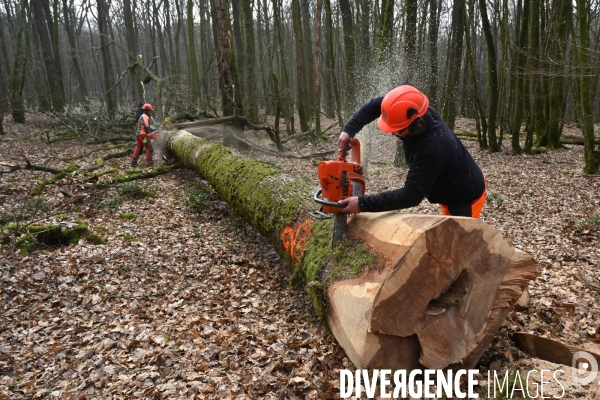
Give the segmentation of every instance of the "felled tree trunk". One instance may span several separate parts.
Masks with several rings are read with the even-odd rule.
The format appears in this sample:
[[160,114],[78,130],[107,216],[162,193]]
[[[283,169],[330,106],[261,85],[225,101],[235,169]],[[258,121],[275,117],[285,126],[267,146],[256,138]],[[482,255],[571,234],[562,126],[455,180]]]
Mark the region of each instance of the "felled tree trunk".
[[307,213],[318,208],[312,199],[316,187],[286,174],[277,168],[236,154],[232,150],[196,137],[183,130],[165,134],[166,145],[185,166],[199,172],[231,207],[266,238],[294,271],[292,281],[305,283],[315,307],[351,360],[359,368],[413,369],[422,366],[429,368],[444,368],[451,364],[470,367],[475,365],[509,312],[531,280],[540,274],[539,268],[530,256],[509,244],[496,229],[478,219],[396,213],[360,214],[349,219],[347,238],[331,250],[332,220],[316,220]]

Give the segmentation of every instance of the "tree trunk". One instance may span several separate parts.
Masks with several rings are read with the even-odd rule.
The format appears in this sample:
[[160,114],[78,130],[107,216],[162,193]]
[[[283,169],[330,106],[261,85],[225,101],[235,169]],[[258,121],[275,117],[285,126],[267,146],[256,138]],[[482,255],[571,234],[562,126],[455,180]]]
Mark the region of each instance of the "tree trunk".
[[219,81],[222,97],[222,108],[224,116],[237,115],[241,114],[241,105],[238,94],[235,93],[235,88],[240,86],[236,84],[237,78],[237,73],[232,48],[231,31],[230,26],[228,9],[226,0],[211,0],[211,7],[213,22],[213,27],[217,64],[219,72]]
[[329,105],[336,115],[340,128],[344,127],[344,120],[341,113],[341,103],[338,85],[338,82],[335,71],[335,58],[333,42],[334,32],[333,26],[331,5],[330,0],[324,0],[325,16],[326,20],[324,25],[327,26],[327,41],[326,64],[326,68],[328,72],[328,85],[330,88],[329,93],[331,93],[330,101]]
[[482,25],[486,39],[488,60],[489,88],[489,93],[490,97],[489,102],[489,107],[487,123],[487,130],[489,141],[489,152],[495,152],[500,151],[500,147],[497,140],[496,135],[497,114],[499,101],[499,90],[497,66],[497,59],[493,36],[487,13],[487,4],[485,0],[479,0],[480,9],[482,20]]
[[194,30],[193,0],[187,0],[186,13],[186,30],[189,47],[188,50],[188,61],[189,77],[190,93],[191,99],[194,104],[197,104],[200,90],[199,81],[198,62],[196,54],[196,50]]
[[[82,71],[77,52],[77,42],[74,30],[71,23],[71,13],[66,0],[62,0],[63,8],[63,21],[68,38],[70,47],[70,54],[74,72],[78,85],[79,101],[89,103],[89,95],[86,82]],[[129,50],[136,55],[137,51]],[[125,0],[126,5],[130,0]],[[130,27],[127,23],[125,27]],[[128,14],[125,10],[125,16]],[[131,20],[131,24],[133,24],[132,19]]]
[[52,47],[51,38],[48,29],[47,22],[44,15],[44,10],[42,0],[32,0],[31,5],[41,46],[43,60],[46,72],[46,76],[50,91],[50,98],[53,111],[61,112],[64,107],[64,102],[60,92],[59,79],[56,68]]
[[[465,23],[465,35],[466,55],[469,66],[469,71],[471,75],[471,79],[473,82],[473,101],[475,106],[478,141],[480,149],[488,149],[487,134],[487,118],[485,114],[479,90],[479,82],[476,71],[477,67],[475,60],[473,46],[471,42],[471,38],[470,27]],[[469,11],[474,11],[475,7],[474,2],[470,2]]]
[[527,64],[527,55],[526,57],[528,35],[529,31],[528,27],[529,23],[530,4],[529,0],[523,0],[523,13],[520,26],[517,52],[515,66],[515,90],[513,112],[511,124],[511,137],[512,155],[518,155],[522,153],[522,149],[520,145],[520,132],[522,123],[525,116],[525,111],[528,106],[524,101],[525,95],[525,91],[529,89],[524,85],[525,81],[525,68]]
[[382,14],[381,29],[379,41],[379,51],[378,64],[380,64],[386,60],[390,58],[389,53],[391,50],[393,35],[394,4],[394,0],[382,0]]
[[[252,2],[248,0],[243,1],[245,50],[244,54],[245,74],[245,78],[246,84],[244,90],[247,107],[245,107],[246,116],[252,123],[258,123],[258,115],[259,103],[257,93],[257,66],[255,62],[255,40]],[[239,57],[243,56],[240,53]]]
[[430,18],[428,35],[429,43],[429,82],[428,97],[432,106],[437,107],[438,100],[437,96],[438,78],[438,65],[437,46],[439,31],[439,13],[440,5],[438,4],[438,0],[429,0],[430,14],[429,12]]
[[[531,96],[533,100],[532,113],[532,124],[535,135],[536,145],[539,145],[540,138],[546,137],[545,133],[546,119],[544,115],[544,107],[545,101],[542,95],[542,76],[539,72],[531,76]],[[538,71],[540,68],[539,55],[542,54],[539,48],[540,44],[540,0],[531,0],[530,26],[529,51],[530,56],[528,68],[531,72]]]
[[111,81],[111,77],[113,76],[111,55],[110,54],[109,41],[107,28],[108,18],[108,8],[104,0],[97,0],[97,9],[98,27],[100,34],[101,53],[103,69],[103,89],[106,97],[107,111],[109,117],[114,118],[116,107],[116,101],[114,92],[110,90],[112,86]]
[[321,82],[321,53],[320,49],[321,43],[321,24],[322,4],[322,0],[317,0],[316,5],[315,28],[315,134],[318,135],[321,131]]
[[315,220],[306,213],[318,207],[312,200],[314,187],[308,183],[290,176],[275,167],[243,157],[224,147],[195,137],[184,130],[166,134],[166,145],[186,167],[196,170],[242,218],[265,237],[293,270],[292,284],[304,283],[318,314],[328,325],[357,368],[416,368],[422,365],[428,368],[443,368],[453,363],[460,363],[466,368],[474,366],[511,309],[531,280],[540,274],[540,269],[529,255],[511,246],[496,229],[478,219],[393,213],[360,214],[351,218],[347,229],[348,235],[339,242],[335,250],[331,249],[333,228],[331,220]]
[[[316,80],[314,67],[315,63],[314,53],[312,44],[313,42],[311,23],[314,18],[311,14],[309,6],[310,0],[300,0],[301,19],[302,23],[303,42],[304,54],[303,58],[306,71],[305,78],[306,85],[307,111],[307,118],[309,121],[314,118],[315,100],[314,84]],[[315,140],[315,136],[316,130],[313,131],[312,139]]]
[[594,174],[598,173],[600,160],[596,158],[594,153],[595,145],[594,128],[593,109],[592,105],[593,101],[591,76],[593,76],[593,69],[591,68],[589,50],[590,45],[589,36],[589,24],[587,10],[587,2],[584,0],[577,0],[577,16],[579,27],[579,36],[578,59],[580,67],[582,68],[579,80],[579,102],[576,98],[575,104],[579,105],[580,120],[585,143],[584,148],[584,172],[588,174]]
[[551,34],[549,39],[554,38],[555,42],[554,52],[552,52],[554,76],[550,77],[549,105],[548,121],[548,148],[553,149],[557,149],[561,147],[560,142],[566,100],[565,91],[565,79],[563,74],[566,67],[564,64],[566,57],[568,39],[572,26],[571,22],[572,2],[568,0],[555,0],[555,5],[557,13],[556,17],[553,21],[553,34]]
[[464,14],[465,0],[457,0],[453,2],[452,13],[451,38],[449,42],[446,75],[445,89],[442,112],[442,116],[449,127],[453,130],[456,116],[456,106],[459,82],[462,61],[464,24]]
[[[243,44],[242,33],[242,21],[240,4],[240,0],[231,0],[231,15],[233,34],[233,49],[235,50],[236,58],[236,64],[238,76],[244,80],[244,85],[246,72],[244,68],[244,57],[245,53]],[[245,114],[246,111],[246,105],[242,105]]]
[[300,126],[302,132],[307,132],[310,128],[307,109],[308,99],[305,74],[306,68],[304,62],[304,44],[302,32],[301,15],[299,0],[291,0],[292,12],[292,18],[295,42],[297,89],[297,93],[296,97]]
[[354,23],[351,9],[350,8],[349,0],[340,0],[339,4],[342,20],[344,51],[344,77],[345,99],[343,108],[346,121],[353,112],[354,112],[357,106],[357,90],[358,84],[356,81],[356,75],[355,71],[356,58],[354,32]]
[[[26,66],[28,60],[27,51],[22,48],[24,43],[27,50],[29,43],[29,29],[25,32],[25,27],[27,23],[26,18],[26,6],[27,0],[22,0],[20,7],[16,40],[13,62],[13,67],[11,73],[11,92],[10,96],[11,112],[14,123],[25,123],[25,111],[23,101],[23,90],[25,79]],[[23,33],[25,33],[25,39],[23,40]]]

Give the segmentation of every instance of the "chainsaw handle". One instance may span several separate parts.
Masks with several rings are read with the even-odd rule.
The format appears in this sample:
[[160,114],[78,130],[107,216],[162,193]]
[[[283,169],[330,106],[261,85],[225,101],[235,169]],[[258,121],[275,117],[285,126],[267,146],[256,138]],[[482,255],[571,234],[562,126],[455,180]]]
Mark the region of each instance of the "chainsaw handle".
[[313,198],[315,202],[316,202],[322,205],[333,207],[341,208],[345,208],[347,206],[344,204],[340,204],[337,202],[330,202],[322,199],[320,196],[322,192],[322,189],[319,189],[315,194]]
[[352,162],[359,164],[361,163],[360,141],[355,138],[350,138],[348,142],[345,146],[343,150],[338,157],[338,161],[342,161],[347,162],[346,158],[349,150],[350,141],[352,141]]

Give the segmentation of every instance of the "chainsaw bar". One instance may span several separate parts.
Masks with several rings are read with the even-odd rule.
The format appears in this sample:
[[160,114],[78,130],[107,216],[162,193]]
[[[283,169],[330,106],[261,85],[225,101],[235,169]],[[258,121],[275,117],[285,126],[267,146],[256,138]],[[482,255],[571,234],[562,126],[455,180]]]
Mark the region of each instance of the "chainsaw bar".
[[333,233],[332,248],[335,248],[336,245],[342,237],[346,230],[347,220],[348,214],[344,213],[336,213],[334,216]]

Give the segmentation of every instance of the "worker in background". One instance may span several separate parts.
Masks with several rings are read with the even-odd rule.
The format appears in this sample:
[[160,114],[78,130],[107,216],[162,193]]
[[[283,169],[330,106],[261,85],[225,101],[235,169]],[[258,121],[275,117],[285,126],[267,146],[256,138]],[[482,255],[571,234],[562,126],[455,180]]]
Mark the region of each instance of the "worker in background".
[[418,206],[425,197],[432,203],[439,203],[442,215],[448,215],[478,218],[486,200],[486,188],[483,173],[470,154],[434,108],[430,107],[428,98],[416,88],[405,84],[392,90],[386,96],[373,99],[361,107],[345,125],[339,137],[338,146],[341,152],[347,145],[351,148],[356,134],[367,124],[378,118],[378,128],[385,133],[393,135],[402,140],[406,160],[409,167],[404,186],[398,189],[382,192],[378,194],[349,197],[338,202],[345,205],[344,213],[377,212],[402,209]]
[[136,140],[136,148],[133,155],[132,163],[132,167],[137,166],[137,159],[143,147],[146,146],[146,160],[148,165],[153,165],[151,140],[148,134],[156,131],[153,127],[154,123],[152,117],[153,108],[151,104],[147,103],[142,106],[143,112],[137,121]]

